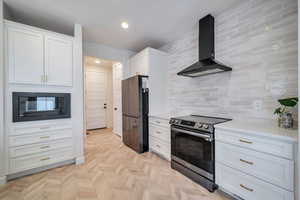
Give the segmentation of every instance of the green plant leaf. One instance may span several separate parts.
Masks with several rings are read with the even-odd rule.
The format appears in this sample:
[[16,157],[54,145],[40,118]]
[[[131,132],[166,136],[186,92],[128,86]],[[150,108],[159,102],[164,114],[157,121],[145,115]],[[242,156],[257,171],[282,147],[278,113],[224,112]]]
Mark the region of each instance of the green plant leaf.
[[278,115],[282,114],[281,107],[280,107],[278,108],[274,111],[275,116],[276,115]]
[[292,97],[294,98],[290,98],[282,99],[278,100],[279,103],[284,106],[291,107],[292,107],[296,106],[298,102],[298,98],[296,97]]

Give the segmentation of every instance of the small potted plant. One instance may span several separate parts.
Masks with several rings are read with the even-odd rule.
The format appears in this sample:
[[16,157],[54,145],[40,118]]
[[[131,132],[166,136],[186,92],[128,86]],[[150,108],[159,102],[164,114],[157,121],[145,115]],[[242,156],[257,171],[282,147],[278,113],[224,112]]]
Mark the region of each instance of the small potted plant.
[[298,102],[298,98],[296,97],[291,97],[293,98],[279,99],[278,102],[279,102],[281,106],[274,111],[274,114],[277,115],[278,115],[278,126],[284,128],[292,128],[293,126],[293,119],[292,114],[289,110],[288,108],[291,108],[296,106]]

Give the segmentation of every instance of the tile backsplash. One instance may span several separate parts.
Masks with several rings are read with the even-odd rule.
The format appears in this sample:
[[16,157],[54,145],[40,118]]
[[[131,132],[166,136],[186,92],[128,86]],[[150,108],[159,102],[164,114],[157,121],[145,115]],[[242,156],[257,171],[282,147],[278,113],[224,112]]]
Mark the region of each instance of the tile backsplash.
[[[211,115],[215,114],[235,118],[261,118],[268,119],[276,117],[273,114],[275,108],[279,106],[277,99],[288,97],[297,96],[297,0],[250,0],[238,5],[215,16],[215,47],[216,59],[233,68],[232,72],[223,73],[194,78],[178,77],[176,73],[192,64],[198,60],[198,27],[178,40],[170,43],[160,48],[162,50],[169,53],[170,64],[168,71],[168,100],[170,112],[173,113],[185,111],[206,115]],[[296,114],[296,108],[292,110]]]

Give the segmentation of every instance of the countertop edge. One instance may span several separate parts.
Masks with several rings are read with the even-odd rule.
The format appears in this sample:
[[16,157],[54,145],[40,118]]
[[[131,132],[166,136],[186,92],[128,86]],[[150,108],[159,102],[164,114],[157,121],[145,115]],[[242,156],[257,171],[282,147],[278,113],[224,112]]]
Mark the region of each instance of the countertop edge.
[[228,130],[236,132],[249,134],[257,136],[262,136],[266,138],[269,138],[283,141],[293,143],[298,143],[298,139],[294,138],[290,136],[286,136],[278,135],[270,133],[269,133],[262,131],[258,133],[257,131],[248,130],[239,128],[227,127],[223,125],[225,124],[215,125],[215,128],[218,129]]

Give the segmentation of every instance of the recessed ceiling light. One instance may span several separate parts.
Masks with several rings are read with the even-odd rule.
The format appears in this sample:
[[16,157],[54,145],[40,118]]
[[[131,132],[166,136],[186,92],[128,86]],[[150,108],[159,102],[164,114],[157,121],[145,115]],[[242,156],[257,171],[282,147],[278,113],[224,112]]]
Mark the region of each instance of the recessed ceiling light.
[[98,59],[96,59],[95,62],[96,64],[100,64],[102,62]]
[[128,29],[129,28],[129,24],[126,22],[122,22],[121,27],[124,29]]

